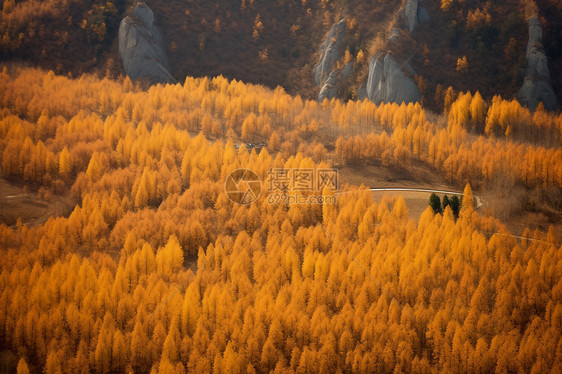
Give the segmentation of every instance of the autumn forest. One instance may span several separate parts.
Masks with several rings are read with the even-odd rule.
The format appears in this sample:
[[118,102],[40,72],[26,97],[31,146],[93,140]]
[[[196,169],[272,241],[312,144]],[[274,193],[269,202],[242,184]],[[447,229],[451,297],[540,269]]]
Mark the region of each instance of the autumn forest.
[[[487,101],[477,92],[443,91],[444,115],[426,112],[420,104],[374,104],[369,101],[310,101],[287,93],[220,77],[187,79],[179,84],[145,87],[125,79],[59,76],[50,71],[6,65],[0,74],[0,159],[3,179],[28,186],[28,190],[46,201],[68,195],[74,202],[67,211],[36,224],[0,224],[0,345],[17,373],[130,373],[373,372],[558,372],[562,366],[562,251],[560,231],[554,226],[515,233],[492,212],[475,204],[477,192],[499,182],[536,193],[543,204],[554,206],[562,183],[562,117],[539,108],[534,112],[499,96]],[[359,164],[411,170],[421,165],[464,193],[458,218],[449,207],[436,214],[429,206],[418,219],[411,218],[403,197],[375,199],[367,187],[341,183],[336,204],[269,204],[263,195],[250,205],[236,205],[225,195],[225,179],[234,170],[247,167],[264,179],[271,168],[344,168]],[[264,144],[258,150],[247,144]]]

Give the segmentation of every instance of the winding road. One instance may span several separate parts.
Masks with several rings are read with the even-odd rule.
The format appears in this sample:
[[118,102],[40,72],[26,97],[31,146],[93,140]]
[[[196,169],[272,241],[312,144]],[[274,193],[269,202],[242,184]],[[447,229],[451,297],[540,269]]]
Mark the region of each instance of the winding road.
[[463,195],[463,193],[461,192],[450,191],[431,189],[406,188],[369,188],[369,190],[374,192],[383,191],[402,191],[417,192],[438,193],[456,195]]
[[[382,188],[369,188],[369,191],[374,192],[412,192],[431,193],[451,195],[455,195],[462,196],[463,192],[444,190],[435,189],[419,188],[395,187],[386,187]],[[476,207],[477,209],[484,205],[484,201],[480,196],[474,195],[476,202]],[[351,191],[342,191],[335,194],[340,194],[349,192]]]

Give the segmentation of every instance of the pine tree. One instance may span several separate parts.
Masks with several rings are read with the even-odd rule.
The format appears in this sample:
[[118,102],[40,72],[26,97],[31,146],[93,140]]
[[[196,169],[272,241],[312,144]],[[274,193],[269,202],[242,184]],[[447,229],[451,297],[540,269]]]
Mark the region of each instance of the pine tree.
[[435,214],[440,213],[442,213],[441,201],[439,197],[434,193],[433,192],[430,196],[429,203],[430,206],[433,210]]
[[445,211],[446,207],[450,205],[450,203],[449,199],[447,195],[444,195],[442,202],[442,211]]
[[460,201],[457,195],[453,195],[450,200],[450,206],[455,218],[458,218],[460,211]]

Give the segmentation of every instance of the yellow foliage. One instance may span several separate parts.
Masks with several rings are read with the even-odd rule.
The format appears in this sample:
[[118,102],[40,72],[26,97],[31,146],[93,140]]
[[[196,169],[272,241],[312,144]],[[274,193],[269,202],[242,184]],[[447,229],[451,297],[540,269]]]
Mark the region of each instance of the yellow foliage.
[[448,10],[453,2],[455,0],[441,0],[441,9]]
[[252,35],[253,39],[257,39],[256,40],[260,37],[261,32],[263,31],[264,27],[263,23],[259,14],[258,14],[255,19],[254,21]]
[[469,64],[466,56],[461,57],[463,58],[458,58],[457,61],[456,71],[462,72],[466,72],[468,70],[469,66]]
[[[58,180],[70,189],[78,204],[68,217],[53,218],[40,225],[0,225],[0,321],[2,345],[21,356],[16,371],[25,374],[27,362],[43,372],[212,372],[321,371],[326,372],[487,371],[553,371],[560,363],[547,354],[556,350],[560,328],[559,295],[561,252],[554,232],[526,234],[528,241],[513,237],[499,221],[479,214],[473,203],[472,187],[479,188],[500,172],[527,186],[562,186],[561,148],[521,144],[522,134],[559,134],[562,120],[539,107],[533,115],[515,103],[494,97],[488,111],[480,94],[447,92],[448,126],[436,121],[420,105],[341,101],[319,103],[288,95],[281,88],[272,90],[218,77],[211,79],[187,78],[183,85],[154,86],[147,90],[122,82],[86,76],[76,80],[25,68],[2,77],[0,129],[0,152],[3,175],[49,188]],[[410,219],[403,198],[374,201],[371,192],[352,187],[340,194],[325,187],[321,192],[324,197],[337,197],[337,204],[307,205],[271,205],[262,197],[250,206],[233,205],[224,192],[225,178],[236,168],[254,169],[263,182],[270,168],[325,168],[333,147],[338,163],[389,164],[407,169],[420,161],[442,170],[456,185],[465,186],[461,216],[456,221],[450,209],[436,215],[426,209],[418,222]],[[512,134],[502,141],[470,135],[471,127],[484,125],[488,134]],[[245,148],[244,140],[267,143],[260,152]],[[13,108],[26,108],[32,99],[40,104],[31,115]],[[223,122],[229,139],[212,126]],[[205,123],[205,134],[200,132],[205,116],[217,120]]]

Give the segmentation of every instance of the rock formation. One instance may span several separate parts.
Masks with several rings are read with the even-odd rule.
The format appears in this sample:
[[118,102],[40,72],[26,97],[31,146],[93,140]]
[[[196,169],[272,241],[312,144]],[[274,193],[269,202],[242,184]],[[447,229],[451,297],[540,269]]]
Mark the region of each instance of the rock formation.
[[405,21],[405,25],[411,34],[417,25],[420,23],[428,22],[429,18],[429,14],[427,10],[419,5],[419,0],[407,0],[404,10]]
[[[413,78],[415,74],[411,66],[406,62],[402,64],[398,63],[390,54],[374,55],[369,63],[367,82],[359,89],[357,96],[362,100],[366,98],[378,104],[382,102],[411,103],[421,101],[421,94]],[[403,12],[406,28],[411,34],[419,23],[427,22],[429,19],[429,14],[426,9],[419,5],[419,0],[407,0]],[[388,43],[400,43],[400,30],[395,26],[390,31],[388,38]]]
[[[367,98],[377,103],[383,102],[417,102],[422,98],[417,86],[413,80],[414,72],[408,63],[401,65],[389,54],[376,56],[370,59],[367,82],[362,85],[357,92],[357,96],[360,100]],[[314,78],[317,85],[321,87],[317,100],[332,99],[338,95],[338,84],[340,85],[351,77],[353,72],[353,64],[349,63],[344,68],[339,70],[334,67],[336,61],[340,59],[345,48],[344,42],[346,22],[342,20],[333,26],[320,48],[320,59],[314,70]],[[405,5],[401,10],[405,20],[405,28],[412,33],[418,24],[429,21],[429,12],[419,4],[419,0],[407,0]],[[395,25],[390,32],[388,43],[400,43],[400,30]]]
[[320,48],[320,59],[314,70],[314,78],[317,85],[321,87],[321,88],[318,98],[320,101],[326,98],[330,99],[336,96],[337,92],[336,86],[338,79],[340,76],[340,72],[334,69],[334,65],[341,57],[345,48],[344,41],[346,23],[345,20],[341,20],[333,26],[327,36]]
[[326,98],[331,99],[337,96],[337,84],[340,74],[338,70],[333,70],[330,74],[328,78],[324,83],[319,93],[318,98],[319,101],[323,101]]
[[343,41],[345,34],[345,27],[346,25],[345,20],[341,20],[333,26],[327,36],[320,48],[320,60],[314,70],[314,77],[317,85],[322,85],[323,83],[328,77],[332,70],[332,68],[336,61],[341,57],[344,48]]
[[398,28],[393,26],[390,32],[389,37],[388,39],[389,43],[398,42],[400,37],[400,32]]
[[532,110],[536,108],[541,101],[547,110],[555,110],[558,106],[557,100],[551,84],[550,75],[547,64],[547,58],[542,45],[542,28],[540,22],[537,18],[533,17],[529,21],[529,38],[526,51],[527,66],[525,72],[524,83],[518,93],[517,98],[520,103]]
[[407,62],[401,66],[391,55],[387,54],[383,57],[372,57],[369,64],[369,68],[368,77],[365,89],[365,93],[368,99],[378,104],[382,102],[392,102],[403,103],[417,102],[422,98],[417,86],[410,76],[414,75],[413,70]]
[[152,10],[144,3],[138,2],[130,16],[125,17],[120,24],[119,33],[119,49],[125,72],[133,81],[142,78],[147,78],[153,83],[173,83],[175,80],[170,73],[170,69],[167,57],[165,52],[163,39],[154,22],[154,16]]

